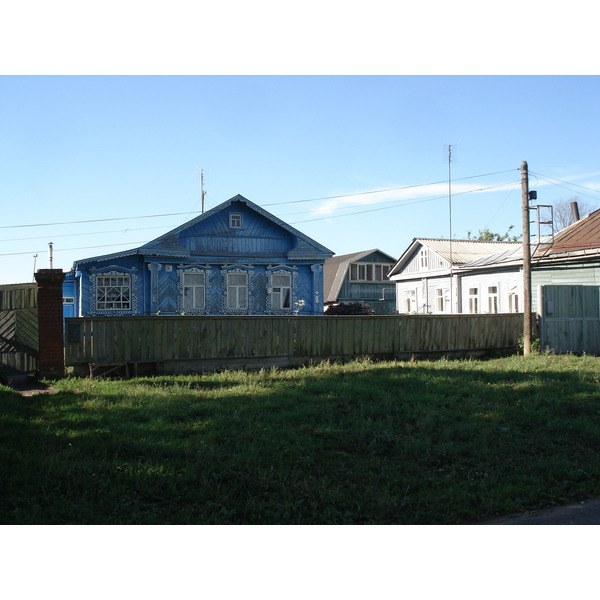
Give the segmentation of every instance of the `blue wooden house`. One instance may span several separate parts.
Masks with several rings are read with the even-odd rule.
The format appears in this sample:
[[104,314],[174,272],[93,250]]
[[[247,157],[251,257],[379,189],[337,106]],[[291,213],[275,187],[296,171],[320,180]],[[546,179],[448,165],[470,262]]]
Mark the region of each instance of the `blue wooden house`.
[[65,293],[74,298],[75,316],[198,315],[323,315],[323,262],[334,253],[240,195],[229,200],[141,247],[117,253],[74,261],[72,274],[67,276]]

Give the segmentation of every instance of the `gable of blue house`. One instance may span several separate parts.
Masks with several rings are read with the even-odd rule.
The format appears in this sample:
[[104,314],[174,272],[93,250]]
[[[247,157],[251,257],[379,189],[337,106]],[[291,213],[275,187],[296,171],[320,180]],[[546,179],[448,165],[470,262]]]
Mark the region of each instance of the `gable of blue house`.
[[256,315],[323,314],[323,262],[334,253],[243,197],[239,195],[139,248],[112,254],[75,261],[72,271],[65,283],[73,288],[77,316],[182,315]]

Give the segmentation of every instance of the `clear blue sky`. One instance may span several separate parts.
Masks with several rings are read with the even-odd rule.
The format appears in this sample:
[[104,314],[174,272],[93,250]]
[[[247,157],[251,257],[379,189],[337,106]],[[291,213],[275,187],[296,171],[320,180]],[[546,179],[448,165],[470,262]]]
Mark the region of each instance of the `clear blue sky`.
[[527,160],[539,202],[548,203],[576,195],[600,207],[600,77],[594,76],[1,76],[0,81],[0,192],[2,215],[0,226],[0,283],[31,282],[35,255],[38,269],[48,267],[48,242],[54,244],[54,267],[69,270],[74,260],[124,250],[146,242],[194,217],[200,211],[200,179],[197,170],[203,168],[207,210],[240,193],[339,254],[378,248],[398,258],[414,237],[448,237],[450,233],[448,193],[448,145],[452,147],[452,233],[457,239],[487,227],[502,234],[513,224],[515,234],[521,231],[520,163]]

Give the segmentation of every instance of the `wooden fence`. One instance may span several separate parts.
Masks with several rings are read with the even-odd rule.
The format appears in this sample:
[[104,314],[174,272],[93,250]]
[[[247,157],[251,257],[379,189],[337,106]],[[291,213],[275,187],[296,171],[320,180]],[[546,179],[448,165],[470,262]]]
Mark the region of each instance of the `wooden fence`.
[[119,318],[107,317],[66,319],[65,362],[80,375],[88,372],[92,375],[121,367],[129,375],[143,372],[179,373],[228,368],[291,366],[324,360],[346,360],[363,356],[378,358],[409,358],[413,355],[428,357],[447,355],[454,357],[485,355],[491,351],[502,354],[516,352],[523,325],[523,314],[500,314],[496,315],[450,315],[295,317],[237,316],[233,317],[205,316],[131,317]]
[[36,371],[38,364],[38,324],[37,291],[36,284],[14,284],[0,286],[0,371],[26,373]]

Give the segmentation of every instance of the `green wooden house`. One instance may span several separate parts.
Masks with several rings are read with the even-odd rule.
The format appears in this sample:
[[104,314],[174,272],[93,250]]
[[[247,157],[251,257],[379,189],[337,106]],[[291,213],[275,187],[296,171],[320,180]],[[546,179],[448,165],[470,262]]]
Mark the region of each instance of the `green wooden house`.
[[395,284],[388,279],[388,273],[396,262],[395,258],[377,249],[372,249],[365,251],[331,257],[325,260],[323,268],[324,278],[324,298],[326,306],[344,303],[366,302],[370,304],[375,314],[395,314]]

